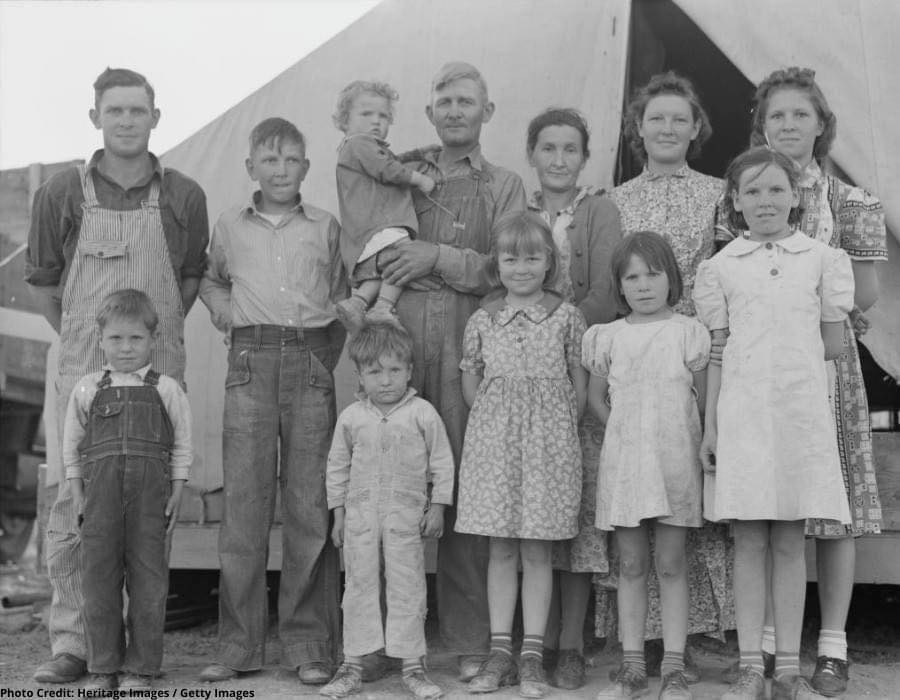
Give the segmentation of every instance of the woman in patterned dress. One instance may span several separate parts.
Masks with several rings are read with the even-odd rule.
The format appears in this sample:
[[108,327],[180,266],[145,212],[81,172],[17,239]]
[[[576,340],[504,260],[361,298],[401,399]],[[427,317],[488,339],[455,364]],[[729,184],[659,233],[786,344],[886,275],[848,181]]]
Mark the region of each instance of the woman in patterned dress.
[[[813,688],[830,697],[845,692],[848,679],[845,626],[852,595],[855,565],[855,536],[880,532],[882,517],[873,464],[871,434],[867,400],[855,335],[862,335],[868,326],[864,313],[878,298],[878,282],[874,262],[887,260],[884,212],[880,202],[869,194],[823,172],[821,165],[827,156],[836,135],[836,120],[811,70],[794,67],[775,71],[761,82],[756,93],[750,145],[767,145],[793,159],[801,170],[800,186],[802,217],[799,228],[810,237],[847,252],[852,260],[855,286],[855,306],[844,327],[844,351],[837,360],[829,362],[830,394],[836,425],[841,464],[852,520],[849,526],[830,520],[809,520],[806,534],[816,538],[817,577],[821,612],[821,626]],[[719,240],[728,239],[729,232],[718,229]]]
[[[697,157],[713,130],[690,80],[671,72],[654,76],[635,93],[624,118],[623,132],[633,153],[646,164],[641,174],[615,188],[611,197],[620,210],[625,235],[640,230],[655,231],[665,238],[674,251],[684,283],[684,292],[675,312],[694,317],[692,293],[697,266],[713,254],[717,206],[723,190],[722,180],[691,170],[686,161]],[[735,627],[732,582],[733,543],[726,525],[707,523],[702,528],[690,529],[687,545],[690,597],[689,634],[703,633],[720,635]],[[616,566],[607,578],[598,578],[595,628],[598,636],[608,636],[616,629]],[[648,580],[650,602],[646,628],[646,640],[660,640],[662,633],[659,600],[659,586],[655,571],[651,571]],[[697,669],[687,657],[685,675],[692,683],[700,678]],[[650,644],[655,653],[649,665],[651,676],[656,674],[655,662],[660,653],[658,644]]]
[[[589,130],[584,117],[575,110],[551,108],[536,116],[527,129],[526,146],[529,163],[535,170],[541,189],[533,194],[528,203],[529,208],[539,214],[551,228],[560,256],[560,273],[554,290],[581,310],[588,325],[611,322],[616,317],[616,303],[609,280],[611,252],[622,237],[619,212],[602,189],[578,185],[578,179],[589,157]],[[608,572],[607,535],[594,526],[597,473],[602,436],[600,424],[593,412],[586,411],[578,427],[583,459],[583,476],[578,533],[574,539],[557,543],[553,550],[554,596],[544,644],[559,650],[551,678],[556,687],[576,690],[584,684],[583,628],[591,591],[592,574]]]

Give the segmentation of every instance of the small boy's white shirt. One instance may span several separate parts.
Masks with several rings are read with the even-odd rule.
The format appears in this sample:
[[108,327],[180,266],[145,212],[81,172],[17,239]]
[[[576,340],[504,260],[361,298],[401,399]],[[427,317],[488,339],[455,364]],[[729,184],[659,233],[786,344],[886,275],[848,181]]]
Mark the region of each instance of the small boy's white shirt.
[[[98,384],[106,370],[110,371],[111,387],[142,386],[147,372],[152,368],[149,364],[134,372],[120,372],[105,364],[102,371],[86,375],[76,385],[69,399],[64,426],[63,441],[63,461],[66,479],[83,478],[81,457],[78,447],[85,434],[91,406],[98,390]],[[191,431],[191,414],[188,399],[178,382],[166,375],[160,375],[156,388],[173,426],[174,442],[169,461],[171,480],[187,480],[193,459]]]

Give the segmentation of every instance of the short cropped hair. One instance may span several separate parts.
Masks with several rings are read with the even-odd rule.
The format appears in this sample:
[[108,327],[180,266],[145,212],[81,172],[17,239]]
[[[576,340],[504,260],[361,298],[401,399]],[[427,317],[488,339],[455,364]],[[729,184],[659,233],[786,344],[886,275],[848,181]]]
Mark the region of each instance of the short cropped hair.
[[413,348],[413,342],[411,337],[405,329],[388,322],[379,321],[365,324],[356,335],[351,338],[348,344],[348,355],[358,369],[378,363],[381,357],[386,355],[397,358],[407,364],[412,364]]
[[470,63],[459,61],[455,61],[447,63],[441,67],[432,80],[431,89],[432,94],[435,92],[443,89],[448,85],[455,81],[465,79],[472,79],[478,86],[484,103],[489,103],[488,90],[486,82],[480,71]]
[[611,256],[610,267],[611,272],[610,281],[618,309],[622,314],[629,314],[632,310],[626,300],[622,290],[621,282],[633,256],[640,258],[650,269],[664,272],[668,278],[669,290],[666,303],[672,308],[679,302],[683,293],[683,279],[670,244],[660,234],[650,231],[637,231],[624,237],[615,247]]
[[155,109],[155,91],[144,75],[132,70],[123,68],[113,68],[107,67],[97,78],[93,85],[95,96],[95,108],[99,109],[102,96],[109,89],[115,87],[143,87],[148,96],[151,109]]
[[765,123],[770,97],[779,90],[788,89],[797,90],[806,94],[812,104],[823,127],[823,132],[815,140],[813,148],[813,157],[820,163],[827,156],[836,137],[836,116],[831,110],[822,90],[815,80],[815,71],[809,68],[789,67],[774,71],[760,83],[755,94],[750,142],[751,146],[766,145]]
[[549,265],[542,287],[552,289],[556,283],[559,273],[559,254],[549,226],[540,215],[531,211],[516,211],[506,213],[497,220],[492,230],[492,244],[485,270],[488,280],[493,287],[501,287],[499,272],[499,255],[506,253],[519,255],[532,254],[542,250],[547,256]]
[[[791,188],[795,193],[799,189],[799,174],[797,166],[792,159],[767,146],[754,146],[734,158],[729,165],[725,174],[725,188],[723,204],[723,209],[729,225],[735,230],[747,230],[748,226],[742,213],[734,209],[733,198],[739,189],[741,175],[749,169],[761,166],[760,173],[767,166],[774,166],[782,169],[786,174]],[[788,219],[788,224],[792,226],[798,225],[802,217],[802,211],[799,206],[791,209]]]
[[349,113],[355,100],[360,96],[366,94],[376,95],[385,99],[388,103],[389,117],[389,123],[393,123],[394,114],[393,110],[394,104],[399,98],[399,94],[392,86],[385,82],[356,80],[350,83],[340,91],[334,113],[332,117],[335,126],[340,130],[346,132],[349,118]]
[[689,79],[674,72],[670,71],[652,76],[648,83],[636,90],[625,112],[623,127],[623,134],[633,154],[644,164],[647,160],[647,153],[639,131],[647,105],[655,97],[665,95],[675,95],[683,98],[689,102],[695,124],[699,120],[700,126],[697,136],[691,141],[686,156],[688,160],[696,159],[700,154],[703,146],[712,134],[712,128],[708,117],[701,103],[693,84]]
[[285,141],[294,143],[302,147],[305,151],[306,143],[303,135],[294,124],[282,118],[272,117],[264,120],[255,126],[250,135],[249,142],[251,155],[259,146],[265,145],[277,151]]
[[107,295],[100,304],[95,321],[102,332],[108,323],[115,319],[134,321],[140,321],[151,333],[155,333],[159,322],[159,318],[152,302],[144,292],[134,289],[122,289]]
[[526,141],[526,150],[529,155],[533,153],[542,129],[552,126],[569,126],[577,130],[581,136],[582,144],[582,152],[585,159],[589,158],[590,154],[589,147],[589,129],[585,117],[577,110],[573,108],[549,108],[532,119],[528,126]]

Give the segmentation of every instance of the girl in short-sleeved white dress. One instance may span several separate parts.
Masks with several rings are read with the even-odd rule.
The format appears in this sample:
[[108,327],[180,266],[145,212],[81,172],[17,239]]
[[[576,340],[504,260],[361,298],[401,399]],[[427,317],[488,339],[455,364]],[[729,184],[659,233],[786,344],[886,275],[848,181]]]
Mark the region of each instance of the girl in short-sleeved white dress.
[[617,527],[638,527],[643,519],[654,518],[667,525],[697,527],[701,526],[701,469],[698,450],[701,432],[697,401],[693,389],[693,374],[706,368],[710,346],[709,333],[700,322],[675,313],[670,318],[648,323],[634,324],[625,319],[591,327],[583,338],[583,361],[591,373],[608,379],[611,411],[601,452],[597,491],[596,524],[599,529],[612,530]]

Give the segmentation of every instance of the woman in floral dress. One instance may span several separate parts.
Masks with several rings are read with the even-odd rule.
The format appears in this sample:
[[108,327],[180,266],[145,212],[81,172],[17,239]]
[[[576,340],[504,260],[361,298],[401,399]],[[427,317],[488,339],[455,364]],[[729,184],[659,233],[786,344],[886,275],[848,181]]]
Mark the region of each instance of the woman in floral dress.
[[[836,135],[836,120],[811,70],[793,67],[775,71],[761,82],[756,92],[751,145],[767,145],[794,160],[800,169],[801,231],[810,237],[847,252],[852,260],[855,286],[854,308],[844,327],[844,351],[838,359],[828,363],[831,385],[830,396],[835,419],[841,464],[852,520],[849,526],[831,520],[809,520],[806,534],[816,538],[816,556],[821,618],[816,668],[811,683],[818,692],[831,697],[845,692],[848,678],[845,627],[852,595],[855,566],[855,536],[880,533],[882,517],[873,461],[868,405],[855,335],[862,335],[869,325],[863,313],[878,299],[878,282],[874,263],[888,260],[882,203],[868,193],[823,172],[821,165],[827,156]],[[719,228],[716,237],[721,241],[730,240],[734,233]]]
[[[674,251],[684,283],[684,293],[674,311],[689,316],[695,315],[691,298],[697,266],[713,253],[717,206],[723,190],[722,180],[695,171],[686,164],[688,159],[696,158],[712,131],[706,114],[690,81],[670,72],[652,77],[648,83],[637,90],[624,118],[624,133],[632,152],[646,164],[641,174],[613,189],[612,198],[620,210],[625,235],[640,230],[656,231],[666,239]],[[708,523],[701,528],[691,529],[687,544],[690,596],[689,634],[703,633],[720,635],[735,626],[733,597],[731,588],[733,542],[725,525]],[[617,577],[614,569],[607,578],[598,578],[596,630],[598,636],[608,636],[615,630]],[[658,581],[652,570],[648,580],[649,598],[646,640],[658,640],[662,636]],[[692,683],[699,677],[695,666],[686,658],[686,675]],[[651,662],[648,669],[656,670]]]
[[[619,213],[609,197],[593,187],[578,185],[578,179],[589,157],[589,130],[584,117],[575,110],[552,108],[538,115],[529,123],[526,145],[529,162],[535,170],[541,189],[533,194],[528,203],[529,208],[539,214],[551,228],[560,255],[560,273],[555,290],[581,310],[589,326],[615,320],[616,304],[609,281],[610,255],[622,236]],[[578,535],[573,539],[554,546],[553,562],[556,573],[554,599],[544,644],[558,648],[557,660],[552,675],[554,686],[576,690],[584,684],[583,628],[591,591],[592,574],[608,572],[607,535],[594,526],[597,471],[603,432],[594,413],[587,410],[578,427],[583,459],[583,477]]]

